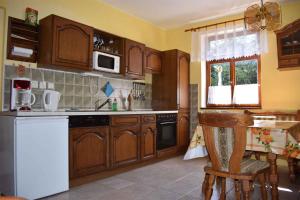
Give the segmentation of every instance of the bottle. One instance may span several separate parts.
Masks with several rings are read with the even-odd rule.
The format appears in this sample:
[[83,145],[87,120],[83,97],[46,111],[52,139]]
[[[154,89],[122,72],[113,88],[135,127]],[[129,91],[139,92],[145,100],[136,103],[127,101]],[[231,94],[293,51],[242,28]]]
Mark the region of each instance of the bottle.
[[132,89],[129,94],[127,99],[128,103],[128,111],[131,111],[132,109]]
[[117,101],[115,97],[112,104],[112,109],[113,111],[117,111]]

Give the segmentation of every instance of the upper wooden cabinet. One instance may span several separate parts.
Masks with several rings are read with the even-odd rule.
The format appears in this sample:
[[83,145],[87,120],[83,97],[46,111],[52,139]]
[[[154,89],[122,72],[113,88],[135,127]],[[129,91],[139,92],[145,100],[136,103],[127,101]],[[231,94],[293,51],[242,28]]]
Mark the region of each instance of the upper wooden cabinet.
[[160,51],[146,47],[145,54],[145,72],[150,73],[161,73],[162,71],[162,55],[161,51]]
[[122,67],[121,68],[121,73],[122,73],[126,76],[133,79],[144,79],[144,55],[145,45],[125,38],[124,62],[124,63]]
[[177,81],[178,93],[178,108],[181,109],[188,109],[189,107],[189,63],[190,63],[188,54],[182,52],[178,52],[178,77]]
[[40,19],[39,48],[39,54],[38,63],[42,65],[51,66],[62,67],[70,69],[90,70],[92,67],[93,38],[93,28],[86,25],[82,24],[54,15],[51,15],[41,20]]
[[189,110],[189,54],[178,50],[163,51],[163,69],[161,74],[154,74],[152,82],[152,105],[155,110],[175,110],[179,109],[184,110]]
[[292,23],[289,24],[284,27],[276,32],[277,39],[278,57],[278,67],[280,68],[295,67],[300,67],[300,18]]
[[109,167],[109,127],[90,127],[88,128],[70,128],[69,145],[69,151],[70,157],[69,155],[70,161],[69,159],[70,165],[69,167],[70,171],[70,177],[71,179],[91,174],[99,172]]

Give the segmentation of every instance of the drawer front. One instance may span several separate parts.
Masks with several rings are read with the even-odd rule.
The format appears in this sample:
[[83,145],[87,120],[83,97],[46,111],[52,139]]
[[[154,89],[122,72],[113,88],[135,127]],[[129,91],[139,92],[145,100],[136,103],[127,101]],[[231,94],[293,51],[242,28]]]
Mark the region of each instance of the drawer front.
[[142,118],[142,123],[156,123],[156,115],[143,115]]
[[283,59],[279,61],[279,64],[283,66],[298,65],[299,63],[299,59]]
[[130,125],[135,125],[140,123],[140,116],[138,115],[120,115],[118,116],[112,116],[111,119],[111,125],[114,126],[121,126],[125,125],[123,126]]

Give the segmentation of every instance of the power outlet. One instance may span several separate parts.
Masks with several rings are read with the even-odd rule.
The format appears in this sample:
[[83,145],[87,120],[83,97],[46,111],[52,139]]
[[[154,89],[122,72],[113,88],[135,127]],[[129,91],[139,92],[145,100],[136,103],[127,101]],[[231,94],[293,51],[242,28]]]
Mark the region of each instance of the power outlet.
[[54,91],[54,83],[52,82],[47,82],[47,88],[49,89],[53,89]]
[[40,81],[39,84],[39,88],[42,89],[46,89],[47,82],[45,81]]
[[31,87],[34,88],[39,88],[39,84],[38,81],[31,81]]

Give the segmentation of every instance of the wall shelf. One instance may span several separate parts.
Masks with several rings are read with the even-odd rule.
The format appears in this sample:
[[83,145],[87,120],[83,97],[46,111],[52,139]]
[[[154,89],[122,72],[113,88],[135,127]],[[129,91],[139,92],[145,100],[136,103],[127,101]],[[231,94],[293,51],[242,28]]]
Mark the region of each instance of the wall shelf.
[[[33,26],[25,23],[25,21],[17,18],[9,17],[8,19],[7,52],[7,59],[22,61],[29,62],[37,62],[38,46],[38,41],[39,27],[37,26]],[[18,47],[30,50],[32,50],[32,54],[27,56],[29,57],[19,55],[15,55],[13,51],[14,47]]]
[[278,67],[279,69],[300,67],[300,19],[297,20],[287,25],[281,29],[277,31],[276,32],[277,39],[278,57]]

